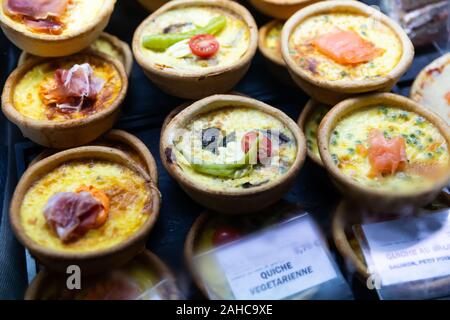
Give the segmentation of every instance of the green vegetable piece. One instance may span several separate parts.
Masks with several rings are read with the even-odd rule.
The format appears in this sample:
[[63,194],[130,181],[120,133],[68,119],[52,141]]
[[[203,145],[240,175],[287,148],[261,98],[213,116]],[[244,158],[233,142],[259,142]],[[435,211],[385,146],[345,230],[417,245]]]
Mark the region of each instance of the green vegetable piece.
[[258,147],[259,143],[259,139],[257,139],[248,151],[241,160],[235,163],[227,164],[216,164],[198,163],[194,161],[191,162],[191,167],[196,171],[205,174],[218,177],[235,179],[240,178],[250,173],[253,168],[253,164],[250,163],[252,160],[257,158]]
[[192,30],[186,32],[180,33],[158,34],[151,35],[147,35],[143,37],[143,46],[148,49],[158,51],[163,51],[175,44],[179,42],[190,38],[197,35],[204,34],[216,35],[225,28],[227,22],[225,16],[219,16],[210,20],[207,25],[202,27],[198,27]]

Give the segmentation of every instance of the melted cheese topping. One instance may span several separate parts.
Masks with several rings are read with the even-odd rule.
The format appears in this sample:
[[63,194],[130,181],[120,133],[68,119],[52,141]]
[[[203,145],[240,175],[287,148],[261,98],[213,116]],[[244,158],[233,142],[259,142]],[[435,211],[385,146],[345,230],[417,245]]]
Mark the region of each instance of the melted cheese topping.
[[[24,197],[20,212],[21,223],[27,236],[41,246],[58,251],[83,253],[95,251],[108,248],[118,244],[128,239],[139,230],[149,217],[144,208],[152,201],[150,190],[144,178],[130,169],[119,164],[105,161],[77,161],[63,164],[47,174],[33,185],[28,191]],[[55,194],[61,192],[73,192],[82,184],[91,185],[106,193],[110,200],[110,210],[108,219],[104,225],[97,229],[92,229],[79,239],[70,243],[63,243],[47,224],[44,214],[44,209],[49,199]]]
[[[360,80],[371,79],[382,76],[386,76],[391,70],[393,70],[400,60],[403,52],[401,43],[395,32],[388,26],[383,23],[372,18],[357,14],[349,13],[328,13],[313,16],[300,23],[294,30],[289,39],[289,48],[291,56],[298,64],[301,67],[311,75],[318,79],[331,81],[340,80]],[[344,65],[340,64],[323,54],[313,47],[312,40],[321,35],[332,32],[336,28],[355,31],[360,37],[371,42],[377,47],[385,50],[384,54],[366,63],[362,63],[357,65]]]
[[283,27],[283,23],[279,21],[267,32],[265,42],[265,46],[272,51],[272,53],[280,58],[282,58],[281,51],[281,32]]
[[[224,190],[248,188],[261,185],[279,178],[292,166],[296,159],[297,145],[295,138],[290,130],[279,120],[258,110],[249,108],[230,107],[217,110],[200,116],[190,123],[185,129],[185,134],[178,140],[174,141],[177,163],[188,177],[198,184],[217,190]],[[239,178],[232,179],[221,178],[200,173],[190,166],[191,158],[207,163],[235,163],[245,157],[240,144],[245,134],[256,130],[269,130],[282,133],[290,141],[278,144],[272,138],[272,156],[266,165],[256,165],[249,174]],[[224,137],[234,136],[227,139],[226,147],[219,145],[217,154],[202,146],[203,129],[218,128]]]
[[212,57],[207,59],[200,58],[192,54],[188,44],[189,40],[182,41],[162,52],[150,50],[142,47],[142,52],[145,58],[154,63],[154,65],[162,69],[167,68],[194,70],[202,70],[209,67],[225,66],[229,66],[240,60],[248,50],[250,42],[250,31],[247,25],[244,21],[228,10],[216,7],[203,7],[197,7],[179,8],[164,13],[148,24],[144,30],[143,35],[160,34],[167,28],[174,25],[178,25],[187,24],[188,28],[196,26],[201,27],[207,25],[211,19],[220,16],[225,16],[227,21],[226,26],[220,33],[215,36],[220,45],[219,51]]
[[421,96],[419,103],[435,112],[439,115],[450,125],[450,54],[448,54],[445,62],[439,66],[430,66],[426,72],[426,76],[425,79],[421,85],[421,90],[419,93]]
[[[65,13],[61,18],[61,20],[65,27],[62,32],[61,36],[69,35],[76,32],[81,29],[85,28],[87,24],[89,24],[97,20],[105,2],[104,0],[98,0],[94,1],[90,0],[70,0]],[[0,13],[15,24],[16,29],[22,32],[27,31],[42,34],[42,32],[37,32],[22,23],[18,22],[4,13],[3,8],[3,2],[6,0],[0,0]]]
[[[111,106],[118,96],[122,87],[122,81],[119,72],[113,65],[92,56],[83,55],[79,56],[59,59],[49,62],[37,65],[27,72],[17,84],[14,90],[14,106],[18,112],[29,118],[37,120],[50,120],[60,122],[88,117],[89,115],[100,111],[106,109]],[[74,112],[67,114],[53,111],[54,107],[46,106],[43,102],[40,95],[40,89],[42,84],[52,79],[56,70],[60,68],[69,69],[75,64],[89,63],[94,71],[94,76],[105,80],[105,85],[97,97],[104,96],[107,98],[101,101],[97,100],[93,107],[86,108],[80,112]]]
[[319,159],[320,157],[317,138],[318,130],[319,126],[322,120],[329,110],[329,107],[322,104],[318,104],[310,114],[307,119],[304,127],[304,131],[307,141],[307,146],[308,150],[315,154]]
[[[331,134],[329,149],[332,157],[336,164],[342,172],[363,185],[377,189],[389,190],[395,192],[414,192],[427,189],[432,186],[435,180],[443,174],[447,174],[449,168],[449,152],[447,143],[437,128],[427,120],[417,114],[396,108],[381,106],[374,106],[354,113],[342,119]],[[408,162],[405,169],[394,174],[380,177],[374,177],[370,174],[371,168],[366,151],[365,153],[358,150],[368,150],[368,134],[373,129],[380,129],[387,138],[404,137],[406,144],[406,153]]]

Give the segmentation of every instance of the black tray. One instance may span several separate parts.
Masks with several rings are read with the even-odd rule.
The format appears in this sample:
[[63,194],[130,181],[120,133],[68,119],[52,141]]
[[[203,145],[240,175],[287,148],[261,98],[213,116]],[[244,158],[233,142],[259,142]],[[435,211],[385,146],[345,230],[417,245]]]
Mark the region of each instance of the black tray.
[[[184,101],[166,95],[149,82],[136,63],[133,69],[128,95],[123,106],[123,115],[116,127],[131,132],[140,138],[149,148],[157,161],[159,173],[159,187],[163,196],[163,203],[160,216],[148,242],[148,247],[165,261],[172,268],[178,279],[178,283],[186,298],[202,298],[191,280],[183,263],[183,244],[188,231],[196,217],[203,211],[202,207],[192,201],[169,176],[161,164],[159,156],[159,142],[161,126],[165,116],[175,107]],[[307,160],[294,186],[285,197],[286,200],[302,204],[314,216],[330,238],[330,214],[340,198],[337,192],[331,184],[325,172],[311,161]],[[248,73],[235,90],[279,108],[296,121],[308,98],[300,89],[290,88],[277,83],[267,72],[261,56],[257,54]],[[0,297],[22,299],[27,281],[31,279],[36,271],[32,259],[28,257],[28,278],[25,268],[25,258],[17,249],[17,244],[13,242],[14,246],[9,246],[3,250],[0,244]],[[4,145],[0,144],[0,202],[5,179],[5,173],[8,172],[11,183],[21,176],[30,162],[43,149],[28,140],[20,138],[15,127],[11,126],[8,144],[5,133]],[[106,31],[118,36],[130,43],[135,29],[147,14],[133,1],[119,1],[110,24]],[[440,54],[431,47],[418,53],[413,67],[402,79],[393,91],[406,95],[413,80],[421,69]],[[0,70],[2,80],[11,71],[17,60],[19,52],[0,34],[0,41],[3,57]],[[375,299],[377,294],[368,290],[358,281],[353,281],[354,275],[347,275],[356,299]],[[6,148],[9,144],[10,159],[16,159],[6,170]],[[331,243],[332,251],[345,275],[344,264]],[[12,237],[9,228],[3,228],[0,240]],[[260,16],[252,9],[258,24],[261,25],[269,19]],[[6,121],[0,119],[0,135],[4,129]],[[5,197],[5,208],[11,194],[11,187]],[[5,209],[2,215],[5,221]]]

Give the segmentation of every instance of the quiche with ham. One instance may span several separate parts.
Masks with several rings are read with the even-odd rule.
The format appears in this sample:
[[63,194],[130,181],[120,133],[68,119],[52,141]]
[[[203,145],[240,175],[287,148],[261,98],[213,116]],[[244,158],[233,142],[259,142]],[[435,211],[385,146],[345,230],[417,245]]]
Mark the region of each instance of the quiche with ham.
[[387,105],[374,105],[356,111],[339,120],[332,132],[329,143],[329,151],[334,162],[340,171],[355,181],[373,189],[388,190],[394,192],[416,192],[420,190],[427,190],[432,187],[437,179],[448,174],[450,168],[449,147],[446,140],[437,127],[425,118],[414,112]]
[[104,160],[73,160],[62,164],[53,169],[36,182],[26,193],[20,208],[20,218],[25,234],[35,242],[43,247],[58,251],[83,253],[109,248],[127,239],[139,230],[149,218],[148,209],[152,200],[150,187],[145,179],[136,172],[118,163]]
[[13,100],[14,108],[25,117],[37,120],[47,120],[59,122],[85,118],[108,108],[113,104],[121,92],[123,84],[120,72],[114,65],[96,55],[81,54],[80,55],[48,61],[36,65],[32,68],[19,80],[14,89]]
[[331,11],[310,16],[296,26],[289,39],[289,53],[293,59],[303,70],[316,79],[331,81],[342,80],[361,81],[385,76],[397,66],[403,54],[402,44],[396,32],[383,22],[376,20],[369,16],[353,12],[335,12]]

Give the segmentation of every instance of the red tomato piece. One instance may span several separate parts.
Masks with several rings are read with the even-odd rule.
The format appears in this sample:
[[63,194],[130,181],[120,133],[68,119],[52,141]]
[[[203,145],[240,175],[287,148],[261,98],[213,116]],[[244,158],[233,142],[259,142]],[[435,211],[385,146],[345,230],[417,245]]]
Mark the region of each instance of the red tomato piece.
[[215,231],[213,235],[212,241],[215,246],[219,246],[233,241],[238,239],[242,236],[241,235],[240,231],[234,228],[230,227],[225,227],[215,230]]
[[205,34],[197,35],[191,38],[189,42],[189,46],[193,54],[199,57],[204,58],[209,58],[215,55],[220,47],[219,43],[213,35]]
[[243,152],[247,153],[252,145],[257,139],[259,135],[260,138],[258,148],[258,160],[261,162],[271,157],[272,153],[272,140],[262,134],[255,131],[252,131],[245,134],[241,142],[241,147]]

